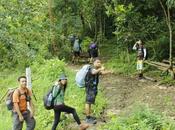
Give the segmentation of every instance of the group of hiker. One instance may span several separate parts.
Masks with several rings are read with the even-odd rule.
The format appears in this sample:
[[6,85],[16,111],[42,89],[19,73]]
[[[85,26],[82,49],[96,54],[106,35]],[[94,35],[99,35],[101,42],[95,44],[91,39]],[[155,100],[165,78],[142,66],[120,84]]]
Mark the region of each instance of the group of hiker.
[[[67,82],[68,78],[65,74],[61,74],[53,86],[52,89],[51,93],[54,98],[53,103],[54,119],[53,123],[52,130],[56,130],[57,126],[60,121],[60,118],[61,112],[71,113],[73,116],[78,125],[80,130],[86,130],[89,126],[89,124],[96,124],[96,118],[92,116],[91,109],[91,105],[95,103],[95,101],[98,91],[99,75],[104,74],[109,72],[105,71],[100,59],[96,58],[97,59],[94,59],[93,63],[94,64],[89,67],[85,77],[85,90],[86,96],[84,97],[85,99],[85,110],[86,116],[85,123],[82,123],[75,109],[75,108],[69,106],[64,103],[64,95],[67,88]],[[18,77],[19,87],[14,90],[13,95],[12,101],[13,103],[12,113],[13,119],[13,130],[22,130],[24,120],[26,123],[26,129],[29,130],[34,130],[36,122],[35,123],[34,114],[34,109],[31,96],[32,96],[32,92],[31,91],[27,86],[27,81],[26,76],[22,76]],[[29,101],[29,105],[27,105],[28,103]]]
[[[80,36],[73,35],[70,35],[69,39],[71,44],[71,49],[73,54],[72,59],[72,63],[76,63],[74,62],[78,63],[80,59],[80,55],[82,52],[81,44],[82,40],[78,37]],[[94,58],[97,58],[98,56],[99,51],[98,47],[97,42],[92,41],[89,45],[88,49],[87,50],[87,51],[89,55],[89,62],[92,63]]]
[[[99,76],[103,74],[111,73],[109,72],[111,71],[106,71],[102,64],[100,59],[98,57],[98,52],[94,51],[93,49],[97,48],[96,42],[95,44],[94,42],[90,44],[88,52],[89,52],[90,58],[90,62],[94,64],[92,65],[88,65],[86,69],[86,74],[85,72],[84,76],[80,76],[80,78],[84,77],[84,82],[85,94],[84,99],[85,97],[85,115],[86,113],[85,123],[82,123],[77,113],[75,108],[69,106],[64,103],[64,98],[65,92],[67,88],[67,83],[68,77],[64,73],[59,76],[48,95],[47,96],[50,106],[49,106],[54,112],[54,119],[53,123],[52,130],[56,130],[57,127],[60,121],[60,118],[61,112],[71,113],[72,114],[74,119],[77,123],[79,125],[79,129],[82,130],[86,130],[89,126],[89,124],[96,124],[96,117],[93,116],[91,112],[92,112],[91,108],[93,104],[95,104],[96,97],[98,93]],[[27,87],[27,80],[26,76],[20,76],[18,79],[19,84],[18,88],[14,90],[13,95],[12,101],[13,105],[12,109],[13,123],[13,130],[22,130],[24,120],[26,123],[26,129],[29,130],[34,130],[36,122],[34,118],[34,114],[35,112],[34,107],[31,96],[32,96],[32,91],[28,88]],[[133,49],[138,51],[137,52],[137,69],[139,72],[139,76],[140,80],[143,76],[143,62],[146,58],[146,49],[143,44],[144,43],[140,40],[134,44]],[[74,41],[72,39],[72,46],[74,55],[74,59],[76,56],[80,56],[80,50],[81,47],[79,46],[79,50],[74,48],[78,48],[76,44],[78,43],[79,44],[79,39],[77,36]],[[49,101],[49,96],[51,96],[51,98]]]
[[[132,49],[137,51],[137,67],[136,67],[138,71],[138,79],[142,79],[144,78],[143,73],[143,66],[144,62],[147,58],[147,51],[145,47],[143,42],[139,39],[134,45]],[[75,62],[76,59],[78,63],[80,58],[80,54],[82,51],[81,44],[82,40],[80,40],[78,36],[72,35],[71,34],[70,40],[72,48],[73,53],[72,62],[72,63],[76,63]],[[88,50],[89,58],[89,63],[92,63],[93,60],[99,56],[99,51],[97,43],[92,41],[89,45],[88,49],[86,50]]]

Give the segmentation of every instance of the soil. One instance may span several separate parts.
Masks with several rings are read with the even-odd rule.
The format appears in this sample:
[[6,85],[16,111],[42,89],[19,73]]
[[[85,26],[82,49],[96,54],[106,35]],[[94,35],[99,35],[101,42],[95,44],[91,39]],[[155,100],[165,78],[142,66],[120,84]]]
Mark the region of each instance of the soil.
[[[154,110],[167,115],[168,116],[174,119],[175,117],[175,101],[174,103],[175,97],[175,86],[164,86],[159,84],[159,82],[154,82],[145,79],[139,80],[134,77],[129,77],[116,74],[108,74],[100,77],[100,89],[104,90],[105,96],[107,100],[107,106],[104,111],[102,115],[98,120],[97,118],[98,124],[94,125],[87,129],[90,130],[99,130],[98,127],[108,121],[109,117],[108,116],[112,114],[116,115],[120,115],[121,113],[130,111],[131,109],[137,105],[145,105]],[[74,69],[72,70],[78,70],[79,66],[72,66],[70,67]],[[73,130],[75,129],[70,129]]]

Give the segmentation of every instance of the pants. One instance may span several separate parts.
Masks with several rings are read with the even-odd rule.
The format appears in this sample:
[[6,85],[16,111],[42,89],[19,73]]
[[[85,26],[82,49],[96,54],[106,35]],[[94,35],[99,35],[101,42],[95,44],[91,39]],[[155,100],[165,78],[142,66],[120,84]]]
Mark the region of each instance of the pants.
[[87,86],[85,87],[86,89],[86,103],[89,104],[95,104],[95,100],[98,92],[97,91],[97,86]]
[[143,70],[143,60],[138,60],[137,63],[137,70],[140,70],[138,71]]
[[[35,122],[36,123],[34,118],[32,117],[31,119],[30,115],[30,111],[27,111],[23,113],[22,114],[24,118],[25,123],[26,121],[26,126],[27,126],[26,130],[34,130],[35,126]],[[13,117],[13,130],[22,130],[23,124],[24,123],[20,121],[19,118],[18,114],[15,112],[14,111],[12,115]]]
[[73,116],[78,125],[82,124],[81,123],[79,118],[77,114],[75,109],[71,107],[64,105],[57,105],[59,106],[55,106],[54,109],[54,122],[52,128],[52,130],[56,130],[56,128],[60,120],[61,111],[62,112],[71,113]]

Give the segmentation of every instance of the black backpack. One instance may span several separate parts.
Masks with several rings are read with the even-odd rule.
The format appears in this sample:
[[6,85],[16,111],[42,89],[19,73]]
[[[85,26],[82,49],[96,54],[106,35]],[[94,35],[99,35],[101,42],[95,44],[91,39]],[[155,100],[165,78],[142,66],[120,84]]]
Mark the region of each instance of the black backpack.
[[[142,47],[140,50],[138,47],[137,52],[138,50],[138,55],[136,56],[140,57],[143,57],[144,55],[144,50],[145,48]],[[146,48],[146,54],[145,60],[149,59],[148,58],[148,52]]]
[[44,97],[43,100],[45,109],[48,110],[50,110],[54,108],[54,101],[56,97],[57,97],[61,90],[60,88],[59,90],[55,97],[54,98],[52,94],[53,90],[53,88],[56,86],[53,86],[47,93]]

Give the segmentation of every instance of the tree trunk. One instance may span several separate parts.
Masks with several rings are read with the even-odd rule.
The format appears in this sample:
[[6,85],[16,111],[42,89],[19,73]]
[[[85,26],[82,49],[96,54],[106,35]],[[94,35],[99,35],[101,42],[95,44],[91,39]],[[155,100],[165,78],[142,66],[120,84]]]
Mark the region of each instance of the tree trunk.
[[56,45],[55,34],[54,36],[55,32],[53,28],[55,26],[54,23],[54,17],[52,11],[52,0],[48,0],[48,9],[50,21],[50,30],[51,38],[51,42],[52,52],[54,56],[58,50],[57,46]]
[[168,6],[167,7],[167,12],[164,6],[163,5],[162,1],[160,0],[159,1],[159,2],[164,12],[165,17],[166,21],[169,31],[169,57],[170,67],[169,65],[170,74],[173,80],[175,78],[173,70],[173,64],[172,49],[172,29],[171,25],[170,10]]
[[167,10],[168,17],[168,21],[169,35],[169,56],[170,70],[170,74],[173,80],[175,77],[174,78],[173,66],[173,62],[172,49],[172,29],[171,25],[170,12],[169,7]]
[[79,13],[81,21],[83,28],[83,32],[85,32],[85,20],[82,12]]

